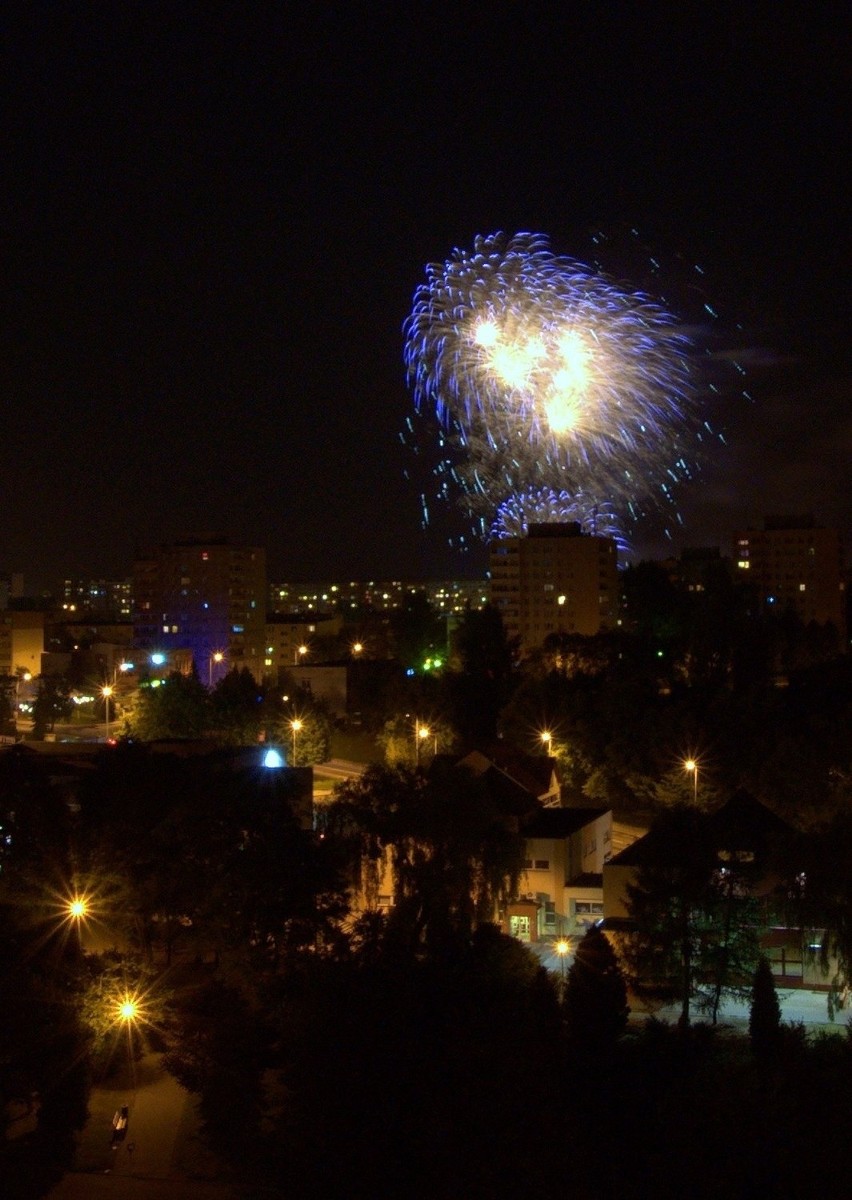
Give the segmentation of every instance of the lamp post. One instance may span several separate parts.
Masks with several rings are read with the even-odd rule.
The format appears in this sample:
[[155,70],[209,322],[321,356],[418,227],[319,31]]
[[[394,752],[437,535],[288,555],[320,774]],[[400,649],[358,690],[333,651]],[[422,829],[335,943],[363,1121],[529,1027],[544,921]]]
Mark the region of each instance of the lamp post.
[[296,753],[296,747],[297,735],[303,726],[302,720],[295,718],[290,723],[293,736],[293,764],[295,767]]
[[549,754],[552,742],[552,735],[550,731],[545,730],[540,733],[540,739],[544,747],[545,751]]
[[75,930],[76,948],[77,954],[82,955],[82,923],[89,911],[88,901],[85,896],[76,893],[66,906],[67,919],[73,923]]
[[212,689],[213,681],[213,672],[214,664],[220,664],[224,659],[224,653],[221,651],[214,651],[209,658],[208,669],[208,685],[210,689]]
[[[417,720],[415,723],[415,751],[416,765],[419,765],[420,759],[420,743],[433,735],[429,726],[421,724]],[[435,734],[434,747],[434,753],[437,753],[437,734]]]
[[105,702],[105,714],[106,736],[106,742],[108,743],[110,739],[110,717],[109,704],[110,698],[113,694],[114,688],[108,684],[102,687],[101,692]]
[[694,804],[697,804],[698,784],[699,766],[695,759],[689,758],[684,763],[685,772],[693,774],[693,792]]
[[561,968],[561,981],[563,990],[566,982],[566,975],[565,966],[566,958],[570,950],[570,941],[566,938],[561,938],[554,944],[554,949],[560,960]]
[[294,665],[298,665],[302,661],[303,661],[308,652],[308,645],[304,644],[299,645],[294,654]]

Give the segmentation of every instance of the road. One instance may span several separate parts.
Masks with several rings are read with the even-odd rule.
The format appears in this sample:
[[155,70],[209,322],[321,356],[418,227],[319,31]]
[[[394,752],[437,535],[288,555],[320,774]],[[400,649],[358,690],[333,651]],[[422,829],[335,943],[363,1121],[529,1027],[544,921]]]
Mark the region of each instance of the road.
[[350,760],[338,759],[331,759],[324,763],[315,765],[314,770],[315,774],[338,781],[361,777],[367,769],[367,764]]
[[[828,1014],[826,993],[803,989],[787,989],[779,987],[777,992],[783,1021],[796,1023],[802,1022],[807,1026],[823,1026],[839,1031],[843,1030],[850,1019],[849,1009],[838,1012],[833,1020]],[[581,935],[571,935],[570,952],[564,956],[564,961],[556,954],[551,941],[535,943],[528,947],[548,971],[558,978],[566,976],[574,960],[574,954]],[[718,1022],[747,1030],[750,1010],[750,1001],[738,1001],[726,996],[720,1006]],[[652,1015],[661,1020],[676,1024],[680,1014],[680,1006],[646,1006],[633,995],[631,999],[631,1013],[636,1019]],[[693,1003],[692,1020],[706,1020]]]
[[[150,1055],[112,1080],[93,1089],[89,1105],[89,1120],[80,1136],[72,1170],[50,1194],[48,1200],[83,1200],[101,1196],[124,1200],[229,1200],[237,1194],[217,1177],[218,1167],[198,1136],[198,1120],[194,1100],[161,1068],[159,1055]],[[123,1103],[130,1109],[126,1138],[112,1148],[112,1116]]]

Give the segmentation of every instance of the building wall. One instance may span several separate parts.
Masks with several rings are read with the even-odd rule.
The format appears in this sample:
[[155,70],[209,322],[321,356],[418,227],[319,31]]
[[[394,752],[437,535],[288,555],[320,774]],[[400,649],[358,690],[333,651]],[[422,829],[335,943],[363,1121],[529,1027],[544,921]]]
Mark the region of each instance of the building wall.
[[593,635],[616,624],[618,608],[617,546],[612,539],[587,535],[575,524],[532,525],[527,536],[499,540],[493,544],[490,557],[491,600],[501,613],[508,635],[520,637],[525,652],[538,647],[553,633]]
[[764,530],[745,530],[735,534],[734,553],[738,577],[752,586],[765,610],[781,612],[792,608],[805,623],[832,623],[840,632],[845,643],[847,634],[844,565],[842,541],[838,530],[817,527],[810,518],[775,518],[767,517]]
[[[265,552],[260,548],[234,544],[217,535],[197,535],[159,546],[137,561],[134,572],[134,621],[136,645],[147,652],[159,650],[169,655],[176,650],[190,650],[201,681],[213,684],[231,669],[247,667],[259,682],[263,677],[266,611],[266,579]],[[218,653],[224,654],[220,663],[213,657]]]
[[[264,671],[267,676],[277,680],[282,673],[312,664],[312,650],[317,638],[337,637],[343,630],[343,620],[341,616],[319,615],[308,616],[304,614],[293,613],[288,615],[276,615],[274,619],[267,619],[264,628]],[[306,653],[300,654],[300,647],[305,647]]]
[[588,914],[577,912],[577,903],[595,905],[594,920],[602,914],[596,909],[603,904],[602,888],[572,885],[571,881],[591,875],[600,875],[610,852],[612,832],[612,814],[608,810],[566,838],[531,838],[526,840],[525,857],[527,865],[519,884],[519,897],[532,896],[539,902],[537,937],[541,938],[575,930],[577,926],[592,923],[584,919]]
[[41,674],[41,661],[45,648],[45,621],[43,612],[8,610],[0,613],[0,674],[11,675],[21,672],[28,672],[34,676]]

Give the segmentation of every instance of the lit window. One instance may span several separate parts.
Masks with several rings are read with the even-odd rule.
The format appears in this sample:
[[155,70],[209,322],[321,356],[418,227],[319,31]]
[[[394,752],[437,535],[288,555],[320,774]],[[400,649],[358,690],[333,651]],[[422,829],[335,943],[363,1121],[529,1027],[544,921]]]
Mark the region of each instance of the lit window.
[[806,591],[806,584],[804,583],[800,583],[799,586],[799,591],[802,592]]
[[749,569],[750,565],[749,560],[739,560],[737,564],[738,568],[743,569]]

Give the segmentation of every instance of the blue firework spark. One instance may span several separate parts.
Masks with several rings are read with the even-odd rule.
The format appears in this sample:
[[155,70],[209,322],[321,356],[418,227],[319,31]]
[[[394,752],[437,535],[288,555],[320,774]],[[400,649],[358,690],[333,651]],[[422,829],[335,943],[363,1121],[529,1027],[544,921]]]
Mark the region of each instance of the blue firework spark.
[[556,492],[549,488],[539,488],[510,496],[498,507],[489,531],[489,538],[493,540],[526,535],[531,524],[576,522],[586,534],[613,539],[621,552],[630,549],[622,523],[609,505],[582,494],[572,494],[566,491]]

